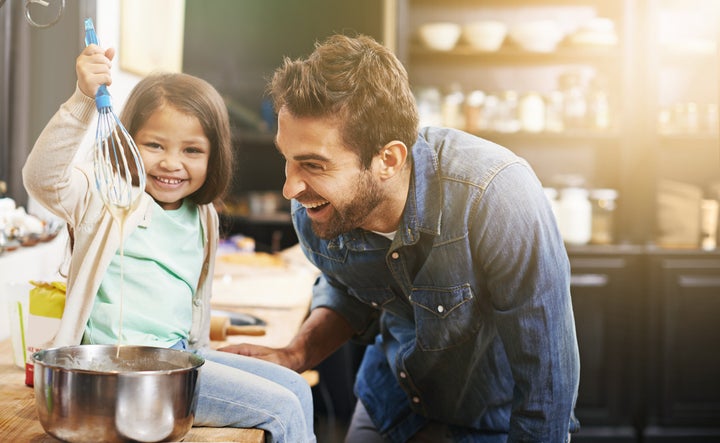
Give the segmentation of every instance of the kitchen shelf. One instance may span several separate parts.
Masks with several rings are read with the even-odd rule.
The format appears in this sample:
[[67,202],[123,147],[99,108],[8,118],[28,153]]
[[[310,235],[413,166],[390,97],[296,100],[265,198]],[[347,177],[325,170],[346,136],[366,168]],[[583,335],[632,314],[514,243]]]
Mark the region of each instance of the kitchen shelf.
[[552,142],[557,142],[565,144],[569,144],[579,142],[616,143],[620,137],[620,133],[616,131],[570,130],[566,130],[561,132],[533,132],[521,131],[512,133],[508,133],[496,131],[472,131],[472,134],[495,141],[500,140],[510,142],[532,142],[541,145]]
[[602,64],[617,62],[621,60],[622,54],[619,48],[583,47],[569,47],[559,46],[555,51],[546,53],[529,51],[507,45],[494,52],[488,52],[480,51],[466,44],[460,44],[450,51],[439,51],[429,49],[419,44],[414,44],[409,51],[414,63],[426,61],[434,63],[439,61],[452,62],[470,62],[483,65],[508,64],[534,65],[539,64]]
[[[574,167],[587,176],[588,182],[618,189],[620,194],[616,216],[619,227],[618,241],[636,244],[653,244],[658,237],[658,185],[665,179],[687,181],[706,190],[707,198],[720,198],[709,191],[712,179],[720,180],[720,122],[716,131],[700,116],[700,133],[662,133],[657,130],[660,111],[672,110],[676,104],[697,103],[699,108],[720,103],[720,29],[703,34],[701,45],[690,36],[686,50],[675,43],[661,43],[663,26],[669,26],[673,32],[687,33],[689,28],[668,25],[687,14],[699,15],[698,21],[711,21],[708,13],[697,13],[714,7],[712,0],[579,0],[492,0],[480,2],[468,0],[450,0],[441,4],[431,0],[398,0],[400,15],[397,46],[399,55],[407,67],[411,83],[418,88],[435,87],[444,92],[455,82],[465,92],[480,90],[494,95],[506,90],[516,90],[520,95],[532,91],[546,95],[552,86],[559,88],[559,75],[570,70],[580,71],[585,79],[598,75],[605,78],[612,115],[610,129],[601,131],[519,132],[471,131],[476,135],[496,142],[527,158],[544,183],[552,183],[552,176],[561,176]],[[420,44],[416,31],[419,25],[431,21],[453,21],[462,25],[480,18],[501,19],[511,24],[545,15],[571,28],[569,20],[586,15],[588,10],[614,22],[618,41],[616,45],[583,47],[573,44],[568,36],[551,53],[534,53],[523,50],[508,37],[496,52],[479,52],[461,40],[451,51],[433,51]],[[674,8],[683,8],[683,14],[675,14]]]

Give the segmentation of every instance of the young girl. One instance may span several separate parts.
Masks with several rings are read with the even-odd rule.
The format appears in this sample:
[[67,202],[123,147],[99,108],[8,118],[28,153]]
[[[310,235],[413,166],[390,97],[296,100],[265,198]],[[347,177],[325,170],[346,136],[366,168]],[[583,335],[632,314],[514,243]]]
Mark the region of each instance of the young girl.
[[[112,218],[96,189],[92,164],[72,163],[87,130],[98,122],[94,97],[101,84],[111,84],[110,65],[115,50],[89,45],[76,59],[77,89],[54,115],[37,140],[22,172],[28,193],[71,226],[74,238],[68,273],[66,306],[61,324],[51,346],[86,344],[132,344],[187,349],[205,358],[199,382],[199,397],[194,424],[215,427],[256,427],[266,430],[273,442],[313,442],[312,396],[309,386],[300,375],[284,367],[259,360],[209,349],[210,299],[215,254],[219,237],[218,217],[212,203],[226,191],[231,173],[231,140],[227,110],[218,92],[204,80],[185,74],[159,74],[146,77],[133,88],[120,118],[137,144],[147,172],[147,183],[137,208],[130,213],[123,224],[123,257],[120,251],[120,224]],[[122,326],[119,321],[121,262],[123,267]]]

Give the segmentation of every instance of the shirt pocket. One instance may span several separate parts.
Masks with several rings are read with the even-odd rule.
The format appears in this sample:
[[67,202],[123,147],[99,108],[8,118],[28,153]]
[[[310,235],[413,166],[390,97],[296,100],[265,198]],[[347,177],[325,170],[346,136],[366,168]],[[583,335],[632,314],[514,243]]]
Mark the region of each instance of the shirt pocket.
[[416,287],[412,291],[410,299],[414,307],[417,340],[420,348],[427,351],[441,350],[458,345],[475,335],[480,325],[480,317],[474,313],[476,305],[471,287],[467,284],[445,288]]

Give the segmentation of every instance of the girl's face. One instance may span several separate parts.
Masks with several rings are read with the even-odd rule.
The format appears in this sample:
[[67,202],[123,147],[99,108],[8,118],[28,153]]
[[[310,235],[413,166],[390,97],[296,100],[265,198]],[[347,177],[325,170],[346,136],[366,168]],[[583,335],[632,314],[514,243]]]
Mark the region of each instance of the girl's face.
[[201,188],[206,179],[211,146],[198,119],[194,116],[183,113],[168,105],[164,105],[154,112],[137,132],[134,137],[144,163],[147,175],[146,190],[164,210],[178,209],[182,204],[183,199]]

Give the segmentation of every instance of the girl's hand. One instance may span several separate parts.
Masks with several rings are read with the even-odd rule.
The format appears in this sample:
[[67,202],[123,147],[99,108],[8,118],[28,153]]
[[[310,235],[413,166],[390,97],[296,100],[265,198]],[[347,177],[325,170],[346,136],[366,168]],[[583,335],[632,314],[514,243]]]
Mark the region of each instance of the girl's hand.
[[111,76],[111,62],[115,54],[115,49],[111,48],[104,50],[97,45],[91,44],[86,47],[77,58],[76,63],[76,72],[78,80],[78,86],[81,92],[87,96],[93,98],[101,84],[110,85],[112,81]]

